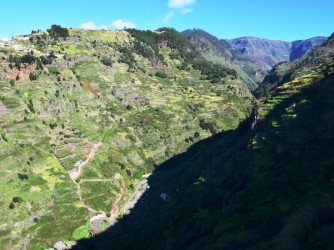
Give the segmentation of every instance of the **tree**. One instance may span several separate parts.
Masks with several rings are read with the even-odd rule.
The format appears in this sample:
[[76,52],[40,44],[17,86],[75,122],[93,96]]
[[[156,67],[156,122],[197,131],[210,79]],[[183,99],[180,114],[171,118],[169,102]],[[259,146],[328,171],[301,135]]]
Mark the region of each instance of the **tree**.
[[59,25],[55,25],[55,24],[51,26],[51,29],[47,29],[48,32],[50,36],[51,37],[56,40],[61,37],[62,38],[66,39],[69,35],[68,29],[64,28],[63,28]]
[[29,76],[30,81],[38,80],[37,79],[37,78],[36,74],[30,73]]
[[9,209],[14,209],[15,206],[14,205],[12,201],[9,205]]
[[28,63],[29,65],[33,64],[36,60],[35,56],[29,53],[27,54],[22,56],[21,58],[21,62],[24,63]]

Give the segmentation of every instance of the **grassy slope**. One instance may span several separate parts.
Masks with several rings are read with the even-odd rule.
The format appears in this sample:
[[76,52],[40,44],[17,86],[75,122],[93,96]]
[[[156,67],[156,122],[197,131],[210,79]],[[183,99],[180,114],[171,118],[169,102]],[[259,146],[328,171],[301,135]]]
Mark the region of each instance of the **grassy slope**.
[[[110,179],[120,172],[128,187],[126,197],[131,195],[132,187],[144,174],[152,171],[156,165],[174,155],[184,151],[194,142],[210,136],[212,131],[201,128],[200,123],[210,124],[214,131],[228,130],[236,127],[247,115],[247,110],[251,100],[251,96],[245,85],[239,80],[228,76],[220,83],[212,84],[207,80],[202,80],[200,72],[190,67],[186,71],[175,68],[181,61],[169,57],[171,49],[161,47],[161,53],[167,62],[167,66],[153,66],[149,60],[133,52],[137,66],[136,70],[128,70],[128,66],[120,61],[122,54],[119,48],[129,46],[133,39],[126,31],[85,31],[72,29],[68,40],[54,42],[44,35],[42,40],[45,46],[38,41],[38,34],[33,36],[33,43],[28,42],[24,45],[34,50],[35,55],[46,55],[53,50],[58,57],[52,63],[44,66],[44,70],[35,71],[35,65],[25,65],[21,71],[10,70],[7,63],[4,59],[1,64],[0,101],[8,108],[8,113],[0,117],[0,173],[1,177],[0,192],[2,197],[0,203],[0,245],[5,249],[29,247],[34,248],[51,246],[59,240],[79,238],[81,228],[72,238],[73,231],[88,223],[91,216],[76,193],[76,185],[70,179],[68,173],[76,162],[85,160],[95,143],[102,142],[93,161],[84,168],[82,179]],[[108,212],[119,195],[122,185],[120,181],[104,182],[86,182],[81,184],[81,193],[86,204]],[[110,57],[114,62],[112,67],[103,65],[99,60],[103,57]],[[4,48],[0,53],[6,60],[13,51]],[[36,81],[29,81],[29,68],[38,76]],[[153,75],[158,71],[163,71],[168,75],[165,79]],[[20,74],[19,78],[12,87],[9,80]],[[9,207],[14,197],[20,197],[19,202],[14,202],[11,210]]]
[[[249,130],[252,119],[246,121],[237,130],[225,132],[195,144],[185,153],[177,156],[161,165],[149,179],[150,188],[130,214],[118,225],[101,235],[90,240],[81,242],[79,249],[104,249],[111,246],[119,249],[333,249],[333,217],[334,207],[333,202],[334,154],[333,150],[334,140],[334,102],[332,97],[334,93],[334,61],[314,69],[278,88],[270,98],[261,103],[260,108],[261,119],[253,130]],[[158,197],[163,191],[172,198],[167,203]]]

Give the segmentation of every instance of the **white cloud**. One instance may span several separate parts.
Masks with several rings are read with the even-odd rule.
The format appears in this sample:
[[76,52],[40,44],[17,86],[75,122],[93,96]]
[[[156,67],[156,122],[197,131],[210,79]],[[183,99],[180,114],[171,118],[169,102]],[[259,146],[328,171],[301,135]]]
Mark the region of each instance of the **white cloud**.
[[86,22],[81,25],[80,28],[84,29],[93,30],[104,29],[108,29],[108,26],[107,25],[97,26],[96,25],[94,22],[88,21],[90,22]]
[[185,15],[189,13],[193,12],[193,8],[190,8],[191,5],[195,4],[196,0],[168,0],[168,6],[170,9],[170,10],[165,16],[161,18],[161,22],[165,24],[166,24],[176,15]]
[[136,26],[133,22],[129,21],[123,21],[122,19],[118,19],[113,22],[112,23],[113,26],[117,29],[132,28],[136,28]]
[[184,15],[188,14],[189,13],[193,12],[193,9],[191,8],[182,8],[181,10],[181,14]]
[[197,1],[195,0],[169,0],[168,5],[171,8],[182,8],[186,6],[192,5]]
[[173,11],[169,11],[161,20],[162,22],[166,24],[167,23],[169,22],[172,17],[173,19],[174,13]]
[[8,38],[0,38],[0,41],[5,42],[10,41],[10,39]]

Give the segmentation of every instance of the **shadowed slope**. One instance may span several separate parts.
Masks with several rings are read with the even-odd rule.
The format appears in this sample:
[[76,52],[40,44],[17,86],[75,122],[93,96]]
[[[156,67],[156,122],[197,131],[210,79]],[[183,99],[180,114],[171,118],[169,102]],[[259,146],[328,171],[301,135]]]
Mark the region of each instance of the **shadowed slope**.
[[[79,242],[77,249],[283,249],[331,249],[334,221],[330,215],[334,213],[334,208],[330,201],[334,190],[332,183],[334,176],[334,132],[334,102],[331,97],[334,93],[334,74],[327,71],[333,65],[327,65],[316,69],[309,75],[297,79],[279,88],[272,98],[261,104],[260,113],[262,117],[253,130],[250,130],[257,116],[256,112],[236,130],[224,132],[195,144],[185,153],[172,158],[157,168],[148,181],[150,186],[133,210],[116,225],[104,233],[91,239]],[[171,197],[170,201],[165,201],[159,198],[162,191]]]

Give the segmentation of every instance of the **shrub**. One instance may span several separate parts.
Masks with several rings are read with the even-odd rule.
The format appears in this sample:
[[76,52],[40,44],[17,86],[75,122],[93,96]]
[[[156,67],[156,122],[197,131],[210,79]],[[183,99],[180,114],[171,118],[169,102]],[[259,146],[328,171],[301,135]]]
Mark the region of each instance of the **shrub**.
[[161,71],[157,71],[155,74],[155,76],[156,76],[160,78],[167,78],[168,77],[166,73]]
[[37,75],[32,73],[30,73],[29,76],[30,81],[38,80],[37,79]]
[[13,197],[12,200],[13,203],[19,203],[23,202],[23,199],[20,197]]
[[18,176],[20,180],[27,180],[28,179],[28,175],[26,174],[24,174],[18,173]]
[[115,62],[110,58],[106,57],[104,57],[99,61],[102,61],[100,62],[106,66],[113,66],[111,65]]
[[29,109],[32,113],[35,113],[34,107],[33,103],[31,99],[29,99],[29,103],[27,105]]
[[15,206],[14,205],[12,201],[9,205],[9,209],[14,209]]

